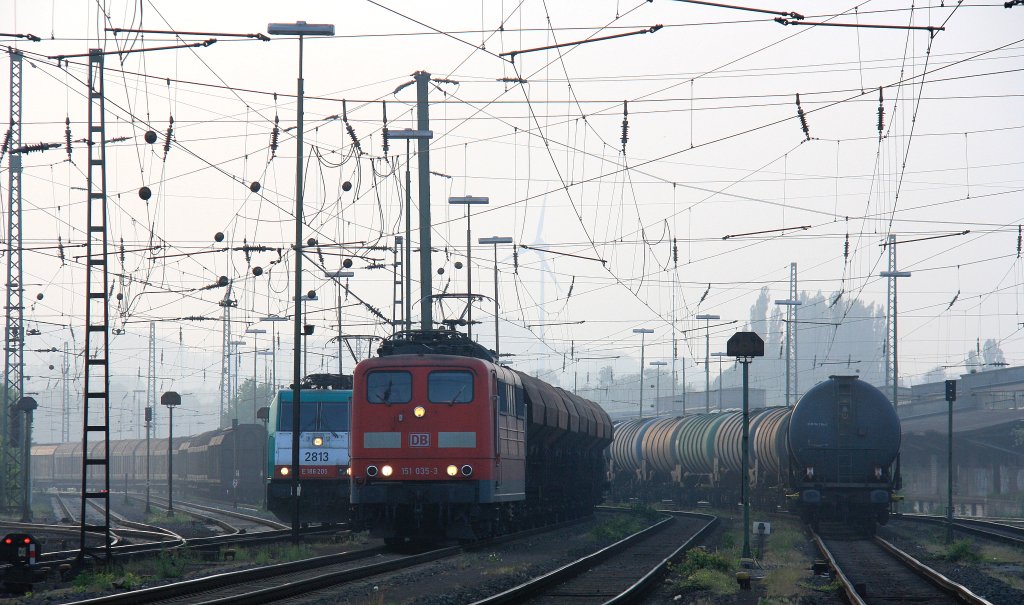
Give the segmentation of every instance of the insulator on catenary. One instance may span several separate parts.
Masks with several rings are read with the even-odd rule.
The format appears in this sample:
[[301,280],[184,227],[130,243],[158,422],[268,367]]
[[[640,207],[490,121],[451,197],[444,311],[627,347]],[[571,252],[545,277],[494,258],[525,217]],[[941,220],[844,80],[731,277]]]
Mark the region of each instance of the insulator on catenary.
[[845,238],[844,247],[844,253],[843,251],[844,260],[848,260],[849,254],[849,249],[850,245],[849,240],[849,234],[847,233]]
[[5,134],[3,142],[0,148],[0,158],[4,155],[8,149],[10,141],[11,135],[11,131],[12,130],[8,129]]
[[678,248],[677,239],[673,237],[672,251],[673,257],[673,261],[674,265],[678,266]]
[[347,121],[345,124],[346,130],[350,137],[352,141],[354,147],[361,153],[362,151],[360,143],[358,138],[352,126]]
[[126,256],[124,243],[123,236],[120,240],[119,249],[119,256],[122,267],[124,266],[126,260]]
[[323,254],[322,249],[319,245],[316,249],[317,251],[318,257],[321,264],[321,265],[325,265],[325,259]]
[[884,122],[883,89],[879,86],[879,104],[877,112],[877,128],[878,132],[879,140],[881,140],[884,127]]
[[65,142],[66,152],[70,161],[72,150],[72,140],[69,117],[66,117],[65,124],[66,124],[65,135]]
[[624,154],[625,152],[626,145],[628,141],[628,132],[629,128],[628,119],[628,102],[624,100],[623,110],[622,133],[621,138],[622,150]]
[[272,130],[270,147],[272,155],[271,158],[275,157],[278,147],[278,143],[280,131],[279,124],[279,117],[275,114],[274,126]]
[[575,281],[575,276],[572,276],[571,284],[566,297],[567,301],[571,297],[573,292]]
[[62,267],[66,265],[66,261],[65,252],[61,236],[58,234],[58,256],[61,261],[61,265]]
[[1017,258],[1021,258],[1022,246],[1022,232],[1022,228],[1019,224],[1018,228],[1017,249]]
[[169,116],[169,124],[165,135],[165,139],[163,148],[164,150],[164,154],[163,158],[165,161],[170,148],[173,135],[173,122],[174,124],[173,116]]
[[243,249],[244,255],[247,265],[251,264],[251,255],[249,247],[247,243],[247,239],[243,236]]
[[517,276],[518,274],[518,270],[519,266],[518,259],[518,250],[514,248],[513,254],[514,272]]
[[383,148],[384,156],[387,156],[389,149],[389,142],[387,134],[387,120],[386,101],[382,101],[383,121],[383,129],[382,133],[383,143]]
[[801,126],[801,128],[805,136],[805,140],[810,140],[809,129],[808,123],[806,118],[806,114],[802,108],[800,100],[799,93],[796,93],[796,103],[798,110],[798,116]]

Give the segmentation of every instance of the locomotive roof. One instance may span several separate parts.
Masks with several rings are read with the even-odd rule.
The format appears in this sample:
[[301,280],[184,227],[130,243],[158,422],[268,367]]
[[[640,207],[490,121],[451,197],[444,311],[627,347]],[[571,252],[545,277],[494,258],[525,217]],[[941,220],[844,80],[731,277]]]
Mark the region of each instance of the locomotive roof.
[[395,355],[418,354],[432,354],[453,355],[476,358],[491,362],[497,362],[496,354],[470,338],[465,334],[456,331],[444,330],[408,330],[397,332],[383,341],[378,349],[379,356],[384,357]]

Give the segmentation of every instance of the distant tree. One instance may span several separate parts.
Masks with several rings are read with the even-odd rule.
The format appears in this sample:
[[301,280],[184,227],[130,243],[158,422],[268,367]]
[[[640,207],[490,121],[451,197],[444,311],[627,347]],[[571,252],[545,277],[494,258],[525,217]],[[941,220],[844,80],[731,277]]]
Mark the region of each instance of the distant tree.
[[608,387],[614,383],[614,371],[611,365],[600,368],[598,375],[598,379],[600,387]]
[[221,419],[221,426],[231,426],[232,420],[237,417],[239,424],[250,424],[256,422],[256,410],[264,406],[268,406],[276,393],[268,383],[260,383],[256,386],[255,401],[253,395],[254,383],[252,379],[247,379],[239,386],[237,394],[228,401],[228,405],[224,415]]

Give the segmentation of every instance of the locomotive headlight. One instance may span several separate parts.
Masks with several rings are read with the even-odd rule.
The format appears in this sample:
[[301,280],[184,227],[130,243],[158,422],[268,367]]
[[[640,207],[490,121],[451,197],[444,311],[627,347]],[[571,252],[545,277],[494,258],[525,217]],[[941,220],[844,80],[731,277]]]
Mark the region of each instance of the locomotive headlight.
[[814,468],[812,467],[807,467],[806,469],[806,473],[805,475],[807,479],[813,479],[814,475]]
[[350,477],[352,476],[352,471],[351,467],[347,467],[345,471],[346,475]]
[[378,468],[377,467],[373,465],[369,465],[366,469],[366,473],[368,477],[373,477],[377,476],[378,472]]
[[463,476],[468,477],[473,474],[473,469],[471,465],[467,464],[466,464],[461,467],[461,471]]
[[280,474],[283,476],[288,476],[291,470],[287,467],[282,467],[280,470]]
[[448,465],[446,469],[446,472],[448,476],[453,477],[457,475],[458,471],[458,469],[456,465]]
[[322,437],[321,436],[317,436],[315,437],[314,437],[312,442],[314,446],[319,447],[323,445],[324,441]]
[[385,465],[381,467],[381,474],[385,477],[390,477],[393,473],[393,469],[391,465]]
[[422,406],[416,406],[414,409],[414,416],[418,418],[421,418],[425,416],[425,408]]
[[882,476],[882,469],[880,466],[876,466],[874,470],[874,475],[876,480],[881,480]]

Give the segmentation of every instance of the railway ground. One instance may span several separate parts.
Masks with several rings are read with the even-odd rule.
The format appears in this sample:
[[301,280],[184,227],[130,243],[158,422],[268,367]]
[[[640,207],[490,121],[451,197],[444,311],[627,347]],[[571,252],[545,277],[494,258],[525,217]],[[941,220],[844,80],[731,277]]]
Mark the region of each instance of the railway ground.
[[1024,603],[1024,549],[975,536],[956,534],[954,543],[950,546],[945,544],[945,529],[940,526],[909,521],[896,520],[878,533],[900,548],[955,582],[959,583],[996,605]]
[[735,578],[742,551],[742,514],[729,510],[703,510],[719,517],[719,525],[701,543],[699,552],[693,551],[679,564],[674,566],[660,587],[641,602],[646,605],[689,604],[756,605],[760,603],[789,603],[805,605],[840,605],[844,602],[833,579],[813,574],[810,570],[813,562],[820,557],[796,518],[778,514],[766,515],[752,514],[752,518],[771,522],[771,535],[764,540],[763,547],[752,537],[751,548],[755,557],[750,590],[741,590]]

